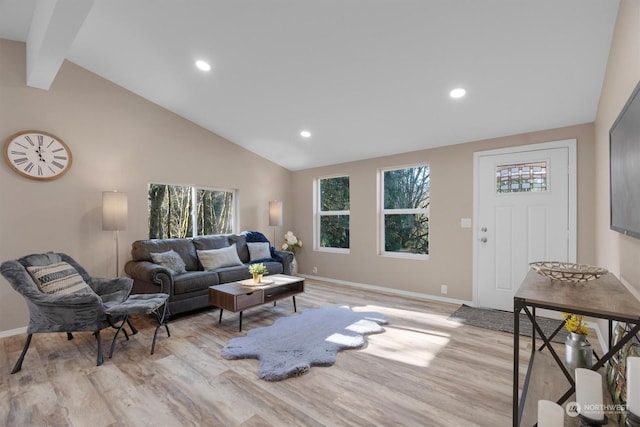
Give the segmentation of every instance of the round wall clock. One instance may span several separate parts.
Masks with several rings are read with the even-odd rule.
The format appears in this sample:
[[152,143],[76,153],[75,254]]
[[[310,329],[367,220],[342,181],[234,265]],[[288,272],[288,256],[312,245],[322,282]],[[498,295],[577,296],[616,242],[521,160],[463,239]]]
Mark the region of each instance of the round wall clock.
[[21,175],[31,179],[45,181],[59,178],[69,170],[72,164],[72,154],[68,146],[59,138],[46,132],[30,130],[16,133],[7,139],[4,146],[4,158],[11,168]]

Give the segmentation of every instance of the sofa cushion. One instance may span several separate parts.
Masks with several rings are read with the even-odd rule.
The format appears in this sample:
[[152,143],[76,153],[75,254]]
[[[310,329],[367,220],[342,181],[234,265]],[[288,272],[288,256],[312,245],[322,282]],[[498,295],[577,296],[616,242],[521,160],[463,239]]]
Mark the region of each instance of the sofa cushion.
[[282,263],[275,261],[264,261],[263,263],[267,269],[269,273],[267,274],[271,275],[284,273],[283,272],[283,267]]
[[250,258],[246,239],[244,235],[240,234],[233,234],[228,236],[230,243],[235,243],[237,251],[241,261],[245,263],[249,262]]
[[192,243],[191,239],[181,238],[173,239],[156,239],[140,240],[133,242],[131,254],[133,260],[138,261],[144,260],[153,262],[150,253],[159,253],[166,252],[170,250],[177,252],[185,263],[185,267],[187,271],[195,271],[200,270],[200,266],[194,245]]
[[271,259],[270,244],[267,242],[252,242],[247,244],[250,256],[250,261],[253,262],[269,259]]
[[186,267],[184,262],[178,253],[172,249],[166,252],[159,253],[151,252],[150,254],[153,261],[154,262],[165,267],[178,274],[186,273]]
[[26,267],[28,271],[42,292],[50,294],[54,294],[65,295],[77,293],[94,293],[88,285],[83,279],[75,268],[66,262],[53,263],[55,264],[30,266]]
[[[246,231],[242,233],[245,237],[245,238],[248,243],[257,242],[269,242],[268,238],[264,234],[260,232],[254,231]],[[276,249],[272,246],[270,246],[271,256],[269,257],[279,262],[282,262],[282,257],[278,253]]]
[[174,294],[179,295],[189,293],[207,288],[211,286],[219,284],[219,278],[216,272],[210,271],[187,271],[185,274],[174,276]]
[[198,236],[193,238],[193,244],[196,250],[202,250],[219,249],[230,246],[228,235],[206,235],[204,236]]
[[205,270],[215,270],[224,267],[243,265],[238,256],[235,243],[233,245],[219,249],[201,250],[196,251],[202,265]]
[[220,283],[228,283],[247,279],[251,277],[251,275],[248,270],[248,266],[249,265],[245,264],[241,266],[227,267],[218,269],[217,272],[219,277]]

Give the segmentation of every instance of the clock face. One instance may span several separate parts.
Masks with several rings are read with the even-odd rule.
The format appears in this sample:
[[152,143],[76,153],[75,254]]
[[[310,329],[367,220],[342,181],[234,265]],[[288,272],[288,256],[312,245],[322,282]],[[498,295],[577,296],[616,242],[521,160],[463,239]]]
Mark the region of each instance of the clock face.
[[66,144],[56,136],[40,131],[24,131],[13,135],[7,139],[4,148],[4,157],[8,164],[18,173],[28,178],[38,180],[52,180],[58,178],[68,171],[72,163],[72,153]]

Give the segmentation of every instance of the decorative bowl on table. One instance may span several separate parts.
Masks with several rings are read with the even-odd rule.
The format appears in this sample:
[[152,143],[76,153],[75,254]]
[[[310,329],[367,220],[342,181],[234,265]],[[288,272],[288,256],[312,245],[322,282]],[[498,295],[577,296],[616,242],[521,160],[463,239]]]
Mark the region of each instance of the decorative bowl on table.
[[596,279],[607,273],[609,271],[603,268],[583,264],[579,264],[566,262],[544,261],[542,262],[534,262],[530,264],[533,270],[545,277],[563,282],[580,283]]

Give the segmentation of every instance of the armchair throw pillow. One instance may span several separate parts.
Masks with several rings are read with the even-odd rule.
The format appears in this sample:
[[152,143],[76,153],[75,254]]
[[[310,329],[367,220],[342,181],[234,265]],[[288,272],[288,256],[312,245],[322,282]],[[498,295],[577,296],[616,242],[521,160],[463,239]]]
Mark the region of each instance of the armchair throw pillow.
[[75,268],[67,262],[61,262],[42,266],[28,266],[27,270],[43,293],[54,294],[58,294],[89,293],[94,292],[83,279]]
[[153,262],[173,271],[178,274],[185,273],[186,271],[186,265],[184,261],[179,254],[172,249],[166,252],[156,253],[150,253]]
[[213,270],[224,267],[228,267],[240,265],[243,265],[237,253],[236,244],[231,244],[233,245],[221,249],[201,250],[197,250],[198,257],[202,265],[205,270]]

